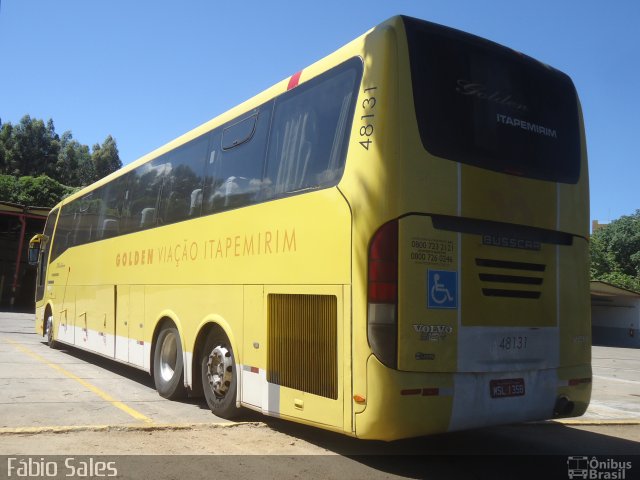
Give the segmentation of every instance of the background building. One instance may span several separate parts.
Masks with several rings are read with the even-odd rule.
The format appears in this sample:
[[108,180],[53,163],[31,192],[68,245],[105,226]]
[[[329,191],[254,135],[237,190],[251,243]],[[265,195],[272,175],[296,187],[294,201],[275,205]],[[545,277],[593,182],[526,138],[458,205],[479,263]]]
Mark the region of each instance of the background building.
[[28,244],[31,237],[37,233],[42,233],[49,208],[32,207],[0,201],[0,310],[33,311],[34,305],[36,268],[28,265],[27,258]]
[[592,328],[592,345],[640,348],[640,293],[620,288],[601,281],[591,281]]
[[600,224],[598,220],[593,220],[592,223],[592,228],[591,233],[593,233],[596,231],[609,225],[608,223],[602,224],[601,222]]

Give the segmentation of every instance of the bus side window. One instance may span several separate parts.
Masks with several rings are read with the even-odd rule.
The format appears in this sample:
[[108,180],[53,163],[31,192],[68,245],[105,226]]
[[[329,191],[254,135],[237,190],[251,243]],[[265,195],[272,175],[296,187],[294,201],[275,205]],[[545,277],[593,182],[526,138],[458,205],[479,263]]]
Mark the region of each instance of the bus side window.
[[262,179],[263,175],[265,153],[273,102],[269,102],[239,120],[234,120],[226,127],[222,129],[222,133],[214,132],[212,148],[207,167],[207,179],[203,196],[203,214],[211,213],[253,204],[259,201],[263,183]]
[[75,234],[73,242],[73,246],[82,245],[91,241],[91,237],[93,224],[92,219],[88,214],[78,214],[76,220],[74,231],[75,229]]
[[106,239],[119,235],[122,212],[124,211],[124,205],[129,175],[124,175],[107,184],[98,190],[103,190],[102,201],[97,221],[97,231],[96,240]]
[[72,243],[67,246],[70,247],[82,245],[98,239],[98,212],[102,209],[104,189],[99,188],[70,204],[74,217],[72,229],[74,233]]
[[202,136],[179,148],[170,154],[163,156],[161,161],[168,165],[165,172],[159,206],[159,223],[167,224],[200,216],[200,206],[202,198],[202,191],[204,180],[204,172],[209,140],[209,136]]
[[265,192],[266,198],[279,196],[307,189],[320,188],[336,185],[342,174],[346,151],[347,137],[352,122],[353,102],[358,71],[351,66],[312,80],[282,95],[277,99],[269,144],[265,185],[271,185]]
[[52,240],[50,240],[49,245],[51,248],[51,261],[55,260],[71,246],[69,244],[72,239],[73,233],[73,220],[74,216],[72,212],[75,202],[63,206],[61,210],[54,236]]
[[127,198],[121,219],[120,234],[130,233],[156,226],[157,220],[157,206],[164,175],[167,165],[163,163],[157,165],[155,161],[153,163],[149,163],[142,165],[131,172],[129,180],[127,184],[126,196]]

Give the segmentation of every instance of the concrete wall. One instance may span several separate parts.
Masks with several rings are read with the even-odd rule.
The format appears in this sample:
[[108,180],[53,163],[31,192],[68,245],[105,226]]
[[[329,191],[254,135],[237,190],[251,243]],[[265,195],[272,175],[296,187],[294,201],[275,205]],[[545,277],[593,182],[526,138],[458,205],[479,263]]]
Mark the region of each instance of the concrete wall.
[[592,301],[592,345],[640,348],[640,299],[620,297],[609,297],[605,300],[596,300]]

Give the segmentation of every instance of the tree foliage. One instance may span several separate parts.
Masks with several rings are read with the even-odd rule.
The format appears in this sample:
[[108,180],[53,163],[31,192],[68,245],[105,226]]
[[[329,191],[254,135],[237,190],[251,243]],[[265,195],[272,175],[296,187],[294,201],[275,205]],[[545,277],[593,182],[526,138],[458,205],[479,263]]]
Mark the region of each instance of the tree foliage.
[[109,135],[102,144],[95,144],[93,148],[92,157],[92,161],[97,178],[101,178],[119,169],[122,165],[119,158],[119,154],[116,143],[112,136]]
[[45,175],[34,177],[29,176],[15,177],[11,175],[0,175],[0,200],[32,206],[53,206],[63,198],[78,190],[81,187],[68,187]]
[[607,282],[620,287],[640,292],[640,210],[636,210],[634,214],[622,217],[595,231],[591,238],[591,279]]
[[120,160],[116,142],[110,134],[102,144],[95,144],[92,149],[74,140],[71,132],[67,131],[60,135],[56,134],[53,120],[45,121],[25,115],[18,124],[0,123],[0,200],[40,206],[52,206],[74,189],[68,187],[82,187],[94,182],[120,168],[122,164]]

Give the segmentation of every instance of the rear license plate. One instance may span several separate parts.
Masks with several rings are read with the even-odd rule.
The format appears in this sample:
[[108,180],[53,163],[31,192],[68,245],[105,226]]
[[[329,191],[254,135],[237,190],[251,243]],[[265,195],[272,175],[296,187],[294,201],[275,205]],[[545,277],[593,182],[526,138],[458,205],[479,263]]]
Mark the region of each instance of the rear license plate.
[[514,379],[510,379],[490,380],[490,394],[492,398],[499,398],[521,396],[525,395],[525,384],[523,378],[518,378]]

